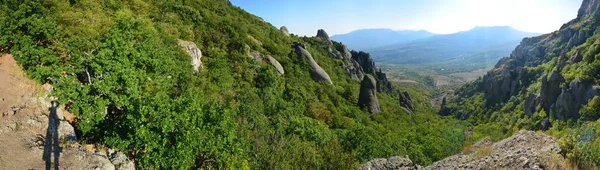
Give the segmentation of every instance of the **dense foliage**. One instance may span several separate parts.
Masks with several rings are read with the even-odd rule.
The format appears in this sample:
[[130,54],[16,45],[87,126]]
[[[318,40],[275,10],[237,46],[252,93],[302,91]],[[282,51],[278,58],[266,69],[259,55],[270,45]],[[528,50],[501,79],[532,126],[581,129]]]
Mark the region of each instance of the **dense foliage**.
[[[109,0],[102,3],[91,0],[58,1],[6,0],[0,6],[0,50],[12,54],[30,77],[42,83],[51,83],[54,87],[53,94],[66,109],[77,116],[75,126],[82,139],[90,143],[98,143],[124,151],[134,159],[139,168],[164,169],[218,168],[223,169],[293,169],[301,167],[313,169],[350,169],[370,159],[398,155],[409,155],[414,162],[425,165],[460,151],[462,147],[464,123],[450,119],[440,119],[429,106],[429,94],[421,89],[412,87],[400,87],[403,91],[408,91],[417,104],[415,114],[408,114],[398,106],[397,95],[378,94],[383,113],[372,115],[356,106],[360,84],[348,76],[342,67],[342,61],[328,56],[327,45],[322,39],[284,35],[271,25],[223,0],[217,1],[202,0],[132,1]],[[305,43],[313,56],[331,77],[335,85],[321,84],[312,81],[308,72],[308,63],[302,58],[296,57],[290,46],[294,40]],[[189,57],[177,43],[178,38],[194,42],[202,49],[204,69],[197,73],[192,70]],[[273,56],[283,65],[286,74],[281,76],[269,65],[247,57],[248,48]]]
[[[509,136],[520,129],[541,130],[558,138],[560,146],[563,150],[562,154],[569,160],[570,165],[577,169],[588,169],[600,166],[600,128],[600,97],[596,95],[584,104],[578,112],[578,116],[566,119],[557,117],[554,109],[543,109],[540,103],[534,106],[536,111],[530,115],[526,114],[524,109],[528,94],[541,94],[542,78],[552,72],[556,72],[563,76],[565,80],[559,87],[568,87],[569,83],[577,79],[590,84],[592,90],[597,92],[600,81],[600,33],[600,29],[595,18],[578,18],[562,27],[578,31],[590,31],[593,27],[592,35],[581,44],[566,48],[569,39],[562,39],[556,38],[549,42],[558,44],[556,48],[551,48],[548,52],[535,60],[541,64],[536,65],[530,64],[523,67],[523,72],[519,76],[519,83],[525,86],[517,94],[510,96],[504,100],[502,96],[486,96],[483,87],[487,86],[482,79],[466,84],[456,91],[458,95],[455,101],[447,105],[448,109],[453,111],[453,117],[464,119],[475,125],[473,136],[466,138],[467,142],[472,142],[490,135],[495,141]],[[577,55],[581,55],[581,61],[575,62],[567,61]],[[546,35],[546,37],[558,35],[559,31]],[[500,75],[488,74],[497,78],[508,78]],[[495,69],[503,69],[498,67],[499,63]]]

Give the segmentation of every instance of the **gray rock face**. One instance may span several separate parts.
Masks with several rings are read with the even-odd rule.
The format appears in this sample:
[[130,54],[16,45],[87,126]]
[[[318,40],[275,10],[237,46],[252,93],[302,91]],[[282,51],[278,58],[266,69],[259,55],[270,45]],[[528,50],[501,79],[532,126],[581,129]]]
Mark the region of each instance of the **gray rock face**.
[[563,120],[571,118],[575,119],[579,118],[579,110],[581,106],[585,104],[596,95],[600,95],[598,91],[593,88],[593,84],[589,82],[585,82],[580,79],[576,79],[571,82],[568,86],[563,86],[560,94],[557,98],[554,106],[556,110],[555,111],[555,118]]
[[571,56],[568,61],[570,63],[575,63],[580,62],[583,58],[581,53],[579,49],[577,49]]
[[444,95],[442,98],[441,103],[441,107],[439,113],[438,111],[438,115],[442,116],[446,116],[450,115],[449,109],[446,107],[447,101],[447,95]]
[[582,5],[582,7],[578,10],[578,14],[577,16],[578,18],[589,17],[593,16],[596,17],[600,16],[600,13],[598,9],[600,9],[600,2],[597,1],[599,0],[583,0]]
[[335,58],[341,59],[343,62],[343,67],[346,72],[351,78],[357,81],[361,81],[361,80],[364,75],[363,69],[362,68],[359,63],[352,58],[352,54],[350,50],[344,45],[343,44],[334,42],[335,43],[331,46],[335,46],[336,48],[329,47],[330,53],[331,56]]
[[310,68],[309,72],[310,70],[311,77],[314,81],[319,82],[328,82],[329,84],[333,84],[330,77],[317,63],[313,58],[311,54],[306,50],[304,45],[300,43],[294,42],[293,46],[295,49],[296,54],[300,57],[303,56],[308,60]]
[[276,70],[282,75],[286,74],[285,73],[284,69],[280,63],[274,58],[271,56],[266,56],[267,59],[270,64],[275,67]]
[[378,159],[362,164],[359,169],[383,169],[387,170],[407,168],[408,169],[423,169],[427,170],[432,169],[513,169],[517,170],[526,169],[535,169],[539,170],[546,169],[565,169],[564,165],[560,164],[566,160],[559,154],[561,150],[555,139],[550,136],[532,131],[522,130],[512,136],[496,143],[492,143],[489,137],[473,145],[471,149],[436,162],[429,166],[420,168],[420,166],[408,164],[409,160],[402,160],[394,162],[402,162],[392,165],[404,165],[402,166],[390,166],[390,160]]
[[274,67],[280,75],[284,75],[285,72],[282,66],[274,57],[267,55],[265,55],[257,51],[249,49],[251,47],[247,46],[246,48],[248,48],[248,54],[249,57],[254,59],[259,62],[261,62],[265,60],[266,59],[268,63]]
[[184,50],[190,55],[191,59],[191,64],[193,68],[196,72],[202,69],[203,67],[201,60],[202,56],[201,50],[196,46],[196,44],[190,41],[178,40],[178,44],[183,47]]
[[109,153],[108,157],[110,161],[115,167],[118,170],[135,170],[135,166],[133,162],[124,154],[121,152],[114,152],[114,151],[111,153]]
[[409,109],[410,111],[414,111],[414,105],[410,96],[408,92],[399,92],[399,105],[402,107]]
[[376,82],[375,78],[370,75],[365,75],[361,83],[358,104],[361,109],[367,108],[368,111],[373,114],[376,114],[381,112],[379,103],[376,94]]
[[550,108],[555,102],[557,98],[560,94],[561,89],[560,87],[561,83],[565,81],[563,77],[559,72],[553,71],[548,77],[543,75],[541,83],[540,96],[542,107],[549,113]]
[[316,37],[318,37],[328,41],[330,41],[330,37],[329,36],[325,31],[326,30],[320,29],[317,31],[317,33]]
[[537,100],[537,96],[534,94],[528,94],[528,95],[525,99],[523,107],[524,112],[526,115],[531,116],[536,112],[536,107],[538,103]]
[[419,169],[421,168],[414,164],[413,163],[407,156],[401,157],[403,156],[397,156],[386,159],[381,158],[370,161],[363,164],[357,169],[362,170],[414,170]]
[[285,35],[289,35],[289,32],[287,27],[285,26],[281,26],[280,28],[280,32],[284,33]]

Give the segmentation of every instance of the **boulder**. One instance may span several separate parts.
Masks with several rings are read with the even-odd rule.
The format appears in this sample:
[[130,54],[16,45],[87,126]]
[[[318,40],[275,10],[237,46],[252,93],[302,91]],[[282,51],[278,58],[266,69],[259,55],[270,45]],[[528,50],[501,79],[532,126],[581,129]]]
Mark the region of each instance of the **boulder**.
[[281,32],[287,36],[289,36],[289,32],[287,27],[285,26],[281,26],[280,28],[280,32]]
[[379,103],[377,98],[376,91],[376,81],[374,77],[370,75],[365,75],[361,83],[358,104],[361,109],[365,109],[366,108],[370,113],[375,114],[379,113],[381,112]]
[[409,109],[410,111],[414,111],[414,105],[410,96],[408,92],[399,92],[399,105],[402,107]]
[[296,42],[294,42],[293,46],[298,57],[300,57],[304,56],[305,59],[308,60],[310,68],[309,71],[312,79],[317,82],[321,83],[324,82],[328,82],[329,84],[333,84],[330,77],[318,64],[313,58],[311,54],[306,50],[304,45],[300,43]]
[[178,44],[183,47],[183,50],[186,51],[191,58],[191,64],[193,68],[196,72],[202,69],[203,68],[201,58],[202,58],[202,54],[200,49],[196,46],[196,44],[190,41],[178,40]]
[[275,69],[281,74],[279,75],[284,75],[285,72],[283,67],[282,66],[274,57],[267,55],[266,58],[271,65],[275,67]]

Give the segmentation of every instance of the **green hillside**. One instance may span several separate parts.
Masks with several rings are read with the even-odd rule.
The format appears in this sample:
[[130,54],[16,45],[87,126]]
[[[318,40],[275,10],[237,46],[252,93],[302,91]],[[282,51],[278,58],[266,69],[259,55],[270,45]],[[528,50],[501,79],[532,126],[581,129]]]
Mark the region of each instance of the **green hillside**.
[[[439,118],[429,106],[429,92],[417,87],[394,86],[395,90],[377,94],[382,113],[371,114],[357,106],[361,81],[354,80],[344,69],[345,61],[331,56],[329,42],[317,37],[288,36],[259,18],[231,5],[228,1],[190,0],[146,1],[134,0],[130,1],[108,0],[101,3],[92,0],[46,1],[27,1],[7,0],[0,4],[0,52],[12,54],[31,79],[54,86],[53,95],[63,107],[77,116],[73,124],[80,139],[87,143],[97,143],[123,151],[134,160],[139,169],[297,169],[351,169],[370,159],[398,155],[407,155],[418,164],[426,165],[462,150],[464,122],[449,118]],[[291,46],[294,42],[301,42],[331,78],[333,85],[313,81],[309,72],[309,64],[304,58],[298,57]],[[197,73],[192,69],[190,56],[178,45],[178,40],[194,42],[202,52],[203,67]],[[280,75],[274,67],[263,61],[256,60],[247,54],[252,51],[271,56],[281,63],[286,74]],[[397,90],[408,91],[416,107],[412,113],[398,105]]]
[[490,135],[495,141],[509,136],[519,129],[542,130],[558,138],[563,154],[576,169],[589,169],[600,166],[600,86],[600,25],[598,21],[600,2],[593,0],[584,0],[577,18],[563,25],[558,31],[532,38],[525,38],[509,57],[501,59],[496,66],[483,77],[458,89],[452,98],[448,97],[449,103],[441,109],[440,114],[466,120],[475,125],[473,138],[466,141],[474,141]]

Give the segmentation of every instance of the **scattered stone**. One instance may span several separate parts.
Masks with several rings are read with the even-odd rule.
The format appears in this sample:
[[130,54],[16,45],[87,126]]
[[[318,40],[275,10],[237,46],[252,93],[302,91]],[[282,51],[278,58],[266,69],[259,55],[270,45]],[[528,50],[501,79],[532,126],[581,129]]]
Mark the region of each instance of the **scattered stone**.
[[135,166],[133,162],[124,154],[121,152],[114,152],[114,153],[109,155],[109,159],[116,169],[121,170],[135,170]]
[[379,158],[360,165],[359,170],[411,170],[415,170],[420,168],[415,165],[414,165],[410,159],[406,156],[397,156],[387,159]]
[[87,144],[83,146],[84,151],[85,151],[89,153],[95,153],[96,150],[94,145],[92,144]]

